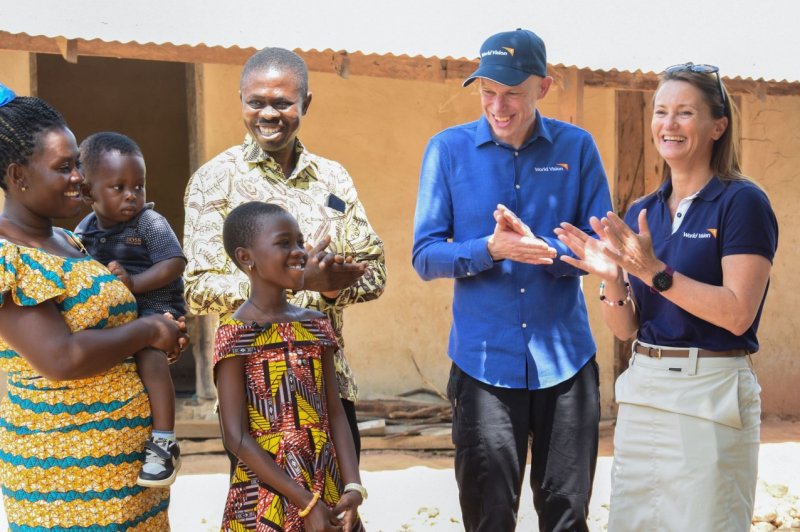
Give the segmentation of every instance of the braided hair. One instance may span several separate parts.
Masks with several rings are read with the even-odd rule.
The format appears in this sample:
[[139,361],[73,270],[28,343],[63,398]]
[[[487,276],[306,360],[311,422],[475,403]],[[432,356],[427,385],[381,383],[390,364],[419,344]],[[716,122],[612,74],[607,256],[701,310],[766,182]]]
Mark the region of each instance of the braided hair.
[[37,147],[41,134],[50,130],[67,127],[63,116],[46,102],[38,97],[17,97],[0,107],[0,188],[8,191],[5,177],[9,166],[14,163],[24,165],[28,163],[29,158]]

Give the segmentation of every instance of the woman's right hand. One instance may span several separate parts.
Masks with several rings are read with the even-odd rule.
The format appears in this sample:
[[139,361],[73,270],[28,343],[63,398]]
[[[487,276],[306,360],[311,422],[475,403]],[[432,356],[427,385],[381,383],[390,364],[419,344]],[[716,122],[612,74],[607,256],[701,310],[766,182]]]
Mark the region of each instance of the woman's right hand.
[[609,257],[605,251],[609,246],[605,232],[605,228],[597,217],[590,217],[590,224],[599,238],[594,238],[575,226],[566,222],[561,223],[554,231],[560,241],[566,245],[577,257],[577,259],[563,254],[560,259],[572,266],[598,276],[608,282],[616,281],[621,277],[622,273],[616,262]]
[[183,318],[176,320],[168,313],[161,315],[157,314],[139,318],[142,320],[147,320],[151,330],[151,340],[149,345],[154,348],[165,352],[168,357],[177,357],[180,353],[188,344],[189,338],[186,332],[185,322]]
[[304,524],[307,532],[330,532],[342,530],[343,526],[342,520],[338,518],[328,506],[320,499],[310,512],[304,519]]

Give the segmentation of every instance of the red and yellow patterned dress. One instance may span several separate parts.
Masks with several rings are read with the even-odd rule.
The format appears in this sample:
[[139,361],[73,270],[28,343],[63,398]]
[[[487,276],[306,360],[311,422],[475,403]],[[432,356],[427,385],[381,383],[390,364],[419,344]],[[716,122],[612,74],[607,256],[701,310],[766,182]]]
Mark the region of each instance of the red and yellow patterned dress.
[[[322,358],[326,348],[336,346],[335,335],[327,318],[261,325],[244,323],[232,317],[222,320],[216,335],[214,365],[229,357],[245,356],[245,379],[250,434],[288,475],[311,492],[320,492],[322,502],[332,508],[339,500],[343,487],[330,430],[326,404]],[[231,479],[221,527],[222,531],[304,531],[303,519],[298,516],[299,508],[265,484],[241,461],[237,461]],[[354,530],[364,530],[359,522]]]

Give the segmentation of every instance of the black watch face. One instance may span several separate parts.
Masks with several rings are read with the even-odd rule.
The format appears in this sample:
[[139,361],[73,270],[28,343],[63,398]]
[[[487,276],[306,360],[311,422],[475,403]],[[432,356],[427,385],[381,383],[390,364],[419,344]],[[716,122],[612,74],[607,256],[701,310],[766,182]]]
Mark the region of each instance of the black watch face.
[[673,279],[669,274],[663,271],[656,274],[653,278],[653,282],[654,288],[660,292],[662,292],[670,288],[672,284]]

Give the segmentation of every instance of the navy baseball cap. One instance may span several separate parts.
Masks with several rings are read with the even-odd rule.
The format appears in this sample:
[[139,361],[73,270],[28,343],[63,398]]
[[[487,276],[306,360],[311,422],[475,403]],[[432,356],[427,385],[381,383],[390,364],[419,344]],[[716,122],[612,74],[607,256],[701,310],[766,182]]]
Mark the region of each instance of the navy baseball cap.
[[523,82],[531,75],[543,77],[547,76],[546,63],[546,51],[544,41],[532,31],[519,28],[517,30],[495,34],[485,41],[480,50],[480,67],[464,81],[463,86],[467,86],[477,78],[485,78],[507,86],[514,86]]

